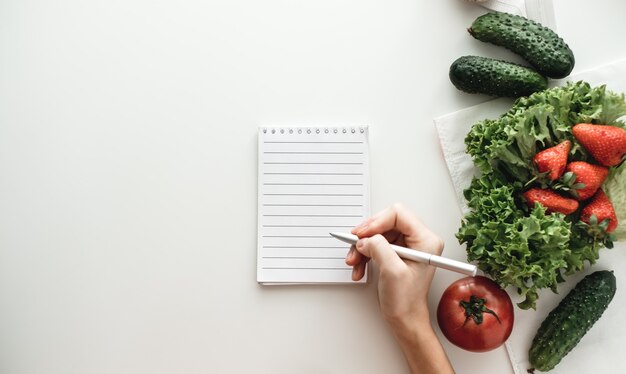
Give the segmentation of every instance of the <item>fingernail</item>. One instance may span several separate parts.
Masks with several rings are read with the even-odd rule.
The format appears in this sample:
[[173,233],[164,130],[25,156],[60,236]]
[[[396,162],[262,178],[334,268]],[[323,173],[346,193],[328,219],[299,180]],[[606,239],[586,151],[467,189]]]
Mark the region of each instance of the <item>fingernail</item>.
[[351,248],[347,254],[345,260],[346,263],[348,263],[351,259],[353,255],[353,249]]
[[353,228],[352,233],[356,235],[359,232],[363,231],[368,226],[370,219],[368,218]]
[[365,232],[365,231],[369,226],[370,225],[365,225],[363,226],[362,226],[355,231],[354,235],[358,235],[357,236],[361,233]]

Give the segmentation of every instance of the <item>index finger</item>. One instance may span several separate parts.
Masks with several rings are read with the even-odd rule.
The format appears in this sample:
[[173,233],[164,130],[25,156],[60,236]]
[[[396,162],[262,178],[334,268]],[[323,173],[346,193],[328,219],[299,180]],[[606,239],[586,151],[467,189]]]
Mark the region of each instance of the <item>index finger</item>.
[[393,230],[397,231],[406,236],[417,236],[420,230],[426,227],[421,222],[414,214],[401,204],[396,203],[384,210],[374,215],[352,230],[353,234],[359,237],[369,237],[378,234],[383,234],[389,231]]
[[444,241],[431,231],[409,210],[402,205],[397,203],[378,213],[365,221],[360,225],[353,229],[352,233],[360,238],[370,237],[379,234],[385,235],[392,234],[402,234],[396,239],[400,239],[405,243],[400,245],[430,253],[439,255],[443,252]]

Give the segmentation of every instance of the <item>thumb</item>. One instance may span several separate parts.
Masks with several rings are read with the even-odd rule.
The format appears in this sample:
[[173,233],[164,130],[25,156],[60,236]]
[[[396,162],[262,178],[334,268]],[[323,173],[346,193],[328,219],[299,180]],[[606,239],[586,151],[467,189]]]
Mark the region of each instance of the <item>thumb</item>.
[[391,247],[391,246],[388,242],[382,235],[379,234],[371,237],[359,239],[356,244],[356,249],[365,256],[369,257],[381,267],[391,267],[404,265],[404,263]]

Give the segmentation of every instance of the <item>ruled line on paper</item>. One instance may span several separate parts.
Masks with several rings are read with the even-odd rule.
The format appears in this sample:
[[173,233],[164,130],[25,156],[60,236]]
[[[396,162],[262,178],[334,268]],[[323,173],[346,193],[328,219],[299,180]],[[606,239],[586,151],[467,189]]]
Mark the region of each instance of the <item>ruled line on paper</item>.
[[353,267],[262,267],[263,269],[278,270],[348,270],[352,271]]
[[287,227],[308,228],[352,228],[355,226],[349,225],[263,225],[263,227],[281,227],[285,228]]
[[349,246],[347,245],[345,246],[263,246],[263,248],[278,249],[289,249],[293,248],[310,249],[345,249]]
[[337,215],[315,214],[265,214],[262,216],[269,217],[323,217],[327,218],[332,217],[361,217],[361,215]]
[[363,165],[363,163],[361,162],[265,162],[262,164],[273,165]]
[[331,236],[327,235],[320,236],[312,235],[264,235],[261,237],[274,238],[332,238]]
[[331,260],[344,260],[346,256],[337,256],[333,257],[323,256],[263,256],[264,259],[310,259]]
[[364,153],[362,152],[307,152],[285,151],[267,151],[263,153],[266,154],[295,154],[316,155],[321,154],[326,155],[361,155]]
[[273,206],[292,207],[363,207],[363,205],[361,204],[263,204],[263,206]]
[[264,185],[271,185],[290,186],[363,186],[363,183],[264,183]]
[[328,175],[341,176],[361,176],[365,174],[361,173],[314,173],[316,172],[310,173],[288,172],[265,172],[262,174],[267,175],[325,175],[330,176]]
[[271,196],[363,196],[363,194],[325,194],[305,193],[265,193],[262,195]]
[[362,144],[365,142],[361,141],[266,141],[263,143],[270,144]]

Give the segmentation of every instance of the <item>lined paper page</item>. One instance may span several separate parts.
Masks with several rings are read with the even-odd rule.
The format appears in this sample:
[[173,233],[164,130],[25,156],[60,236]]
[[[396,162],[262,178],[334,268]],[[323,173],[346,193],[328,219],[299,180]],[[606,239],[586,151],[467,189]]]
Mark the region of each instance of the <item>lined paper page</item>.
[[258,248],[257,281],[261,283],[332,283],[351,282],[351,268],[345,264],[345,257],[350,246],[329,236],[331,231],[348,232],[369,215],[369,174],[368,127],[264,127],[259,129]]

